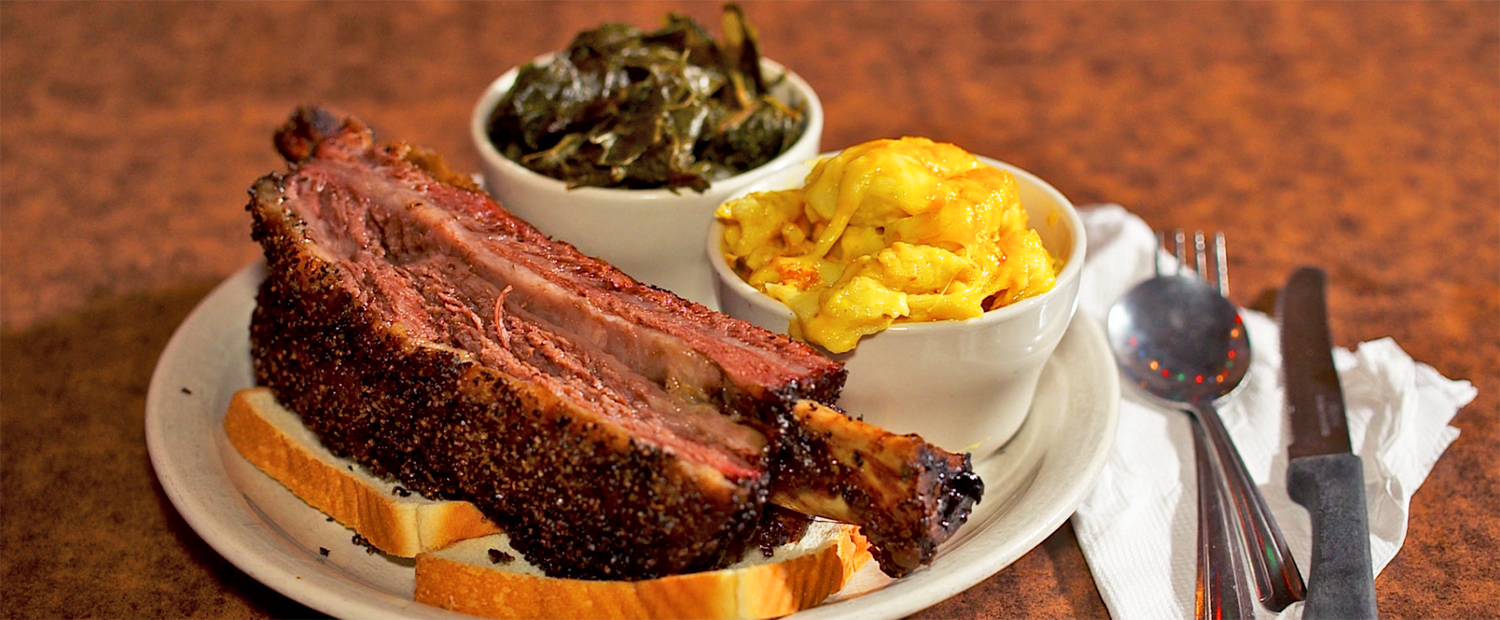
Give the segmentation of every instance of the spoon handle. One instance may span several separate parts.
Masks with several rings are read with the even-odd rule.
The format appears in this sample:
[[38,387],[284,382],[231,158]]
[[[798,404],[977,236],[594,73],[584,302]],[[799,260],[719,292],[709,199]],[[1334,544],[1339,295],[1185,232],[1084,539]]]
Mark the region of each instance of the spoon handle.
[[1229,497],[1238,515],[1241,533],[1245,541],[1261,604],[1269,610],[1279,611],[1305,596],[1305,586],[1296,563],[1275,520],[1257,486],[1249,474],[1216,409],[1210,404],[1199,404],[1196,418],[1200,419],[1218,457],[1229,493]]
[[1230,498],[1226,497],[1220,481],[1222,477],[1203,427],[1196,416],[1189,416],[1193,433],[1198,499],[1198,527],[1196,605],[1196,620],[1249,620],[1254,618],[1248,587],[1244,582],[1244,555],[1237,543]]

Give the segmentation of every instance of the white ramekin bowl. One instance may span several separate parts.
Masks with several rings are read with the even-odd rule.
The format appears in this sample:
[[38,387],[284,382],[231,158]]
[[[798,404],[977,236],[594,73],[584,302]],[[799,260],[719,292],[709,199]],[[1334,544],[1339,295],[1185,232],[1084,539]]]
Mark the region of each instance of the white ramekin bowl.
[[[848,413],[898,433],[914,433],[950,451],[971,452],[977,459],[992,453],[1012,437],[1027,417],[1042,368],[1068,327],[1075,310],[1086,246],[1083,224],[1074,206],[1063,194],[1034,175],[1012,165],[982,157],[984,163],[1013,173],[1032,228],[1037,229],[1045,247],[1065,262],[1053,290],[968,320],[901,324],[862,339],[852,352],[831,356],[844,362],[849,376],[838,405]],[[723,313],[786,334],[793,314],[784,305],[745,283],[726,263],[721,250],[722,224],[711,224],[706,247]],[[801,186],[813,162],[795,164],[776,172],[733,196]]]
[[762,67],[772,84],[784,75],[771,94],[793,105],[804,104],[808,120],[803,133],[788,150],[762,166],[714,183],[702,194],[690,190],[639,190],[586,187],[568,189],[564,182],[532,171],[502,155],[487,136],[487,124],[493,110],[514,83],[520,68],[509,70],[490,85],[476,103],[471,121],[471,136],[478,151],[485,187],[502,205],[549,236],[571,243],[583,253],[605,259],[638,280],[672,291],[688,299],[716,308],[711,270],[702,244],[717,205],[776,169],[818,156],[824,123],[822,105],[813,89],[800,77],[771,60],[762,59]]

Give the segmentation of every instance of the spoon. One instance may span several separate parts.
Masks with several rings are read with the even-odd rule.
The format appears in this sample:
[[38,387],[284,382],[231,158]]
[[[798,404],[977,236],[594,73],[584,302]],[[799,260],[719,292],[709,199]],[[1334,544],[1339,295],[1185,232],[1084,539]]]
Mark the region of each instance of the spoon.
[[[1219,496],[1218,488],[1204,492],[1205,486],[1222,478],[1238,517],[1261,605],[1276,612],[1304,596],[1302,577],[1264,500],[1246,468],[1217,411],[1216,402],[1225,400],[1241,386],[1250,366],[1250,345],[1244,324],[1234,305],[1215,287],[1198,278],[1179,274],[1159,275],[1133,288],[1112,307],[1107,319],[1110,345],[1126,379],[1160,404],[1189,411],[1217,454],[1217,466],[1206,470],[1199,461],[1200,512],[1215,508],[1204,504],[1204,495]],[[1221,236],[1215,239],[1221,286],[1225,283]],[[1204,264],[1199,236],[1199,273],[1207,273]],[[1206,523],[1200,517],[1200,540]],[[1183,252],[1179,233],[1178,254]],[[1215,532],[1211,531],[1208,542],[1212,544]]]

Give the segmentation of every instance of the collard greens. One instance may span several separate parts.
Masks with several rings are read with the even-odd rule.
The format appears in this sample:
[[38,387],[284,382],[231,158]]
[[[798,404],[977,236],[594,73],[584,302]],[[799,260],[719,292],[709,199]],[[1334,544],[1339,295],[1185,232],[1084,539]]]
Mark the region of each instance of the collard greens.
[[716,41],[691,19],[672,13],[660,29],[650,33],[626,24],[611,23],[578,34],[568,48],[545,63],[530,63],[519,70],[515,84],[490,117],[489,138],[505,156],[541,174],[565,181],[570,187],[589,186],[636,189],[689,188],[702,193],[711,182],[760,166],[785,150],[801,135],[805,122],[802,106],[793,107],[771,96],[761,69],[756,36],[737,5],[726,5],[723,20],[724,42]]

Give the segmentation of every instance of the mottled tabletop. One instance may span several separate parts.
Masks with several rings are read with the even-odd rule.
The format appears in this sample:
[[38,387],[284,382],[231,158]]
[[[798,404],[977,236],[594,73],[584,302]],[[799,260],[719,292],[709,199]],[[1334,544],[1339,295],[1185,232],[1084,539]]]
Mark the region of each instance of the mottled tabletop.
[[[1412,499],[1409,537],[1377,581],[1379,608],[1386,617],[1463,618],[1500,615],[1500,459],[1500,371],[1500,4],[1492,2],[1025,2],[748,2],[745,6],[766,55],[791,67],[815,87],[826,109],[825,149],[907,134],[948,141],[1035,172],[1079,204],[1117,202],[1157,227],[1227,231],[1237,304],[1262,308],[1293,267],[1310,263],[1327,269],[1336,345],[1391,337],[1414,358],[1479,389],[1453,422],[1462,432]],[[433,147],[460,171],[478,169],[466,124],[479,93],[499,74],[607,20],[654,28],[670,10],[689,15],[718,33],[719,3],[11,2],[0,3],[0,521],[0,613],[7,617],[302,617],[319,615],[250,578],[210,548],[179,516],[156,481],[144,442],[145,393],[155,362],[174,329],[215,284],[259,256],[244,208],[249,183],[281,166],[269,134],[298,104],[317,103],[359,115],[384,135]],[[923,618],[1108,616],[1070,525],[995,575],[916,615]]]

